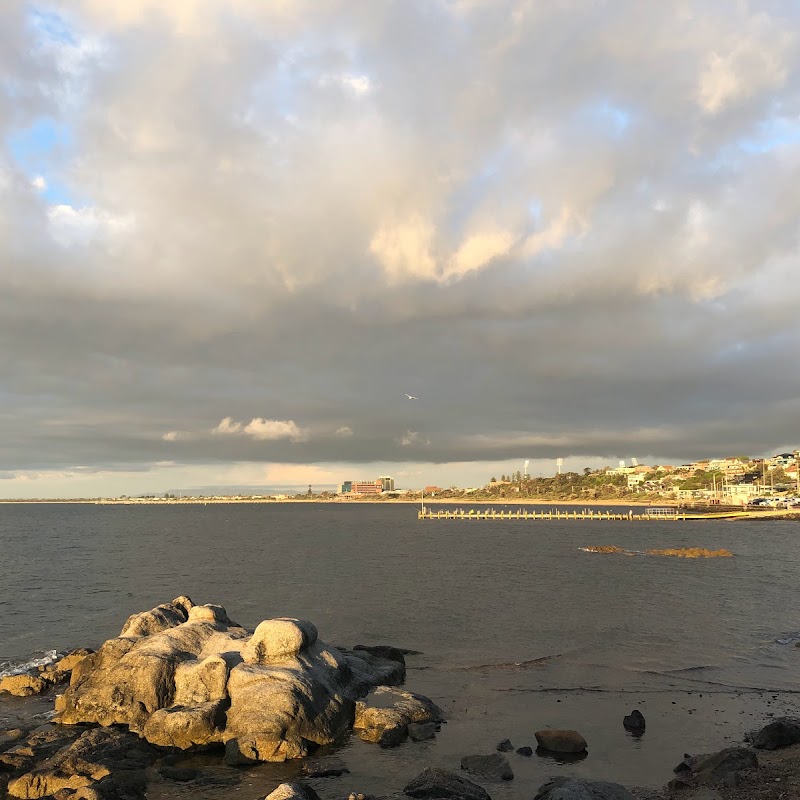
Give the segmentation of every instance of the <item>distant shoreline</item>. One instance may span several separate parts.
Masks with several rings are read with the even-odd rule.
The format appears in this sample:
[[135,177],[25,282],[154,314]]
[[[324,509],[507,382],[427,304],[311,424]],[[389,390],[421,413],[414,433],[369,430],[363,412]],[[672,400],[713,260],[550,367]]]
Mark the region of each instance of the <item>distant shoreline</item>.
[[[161,499],[155,498],[129,499],[107,498],[81,499],[0,499],[0,505],[24,505],[39,504],[43,505],[66,504],[105,505],[149,505],[162,506],[185,505],[261,504],[265,505],[286,504],[304,504],[313,503],[356,506],[361,505],[420,505],[420,499],[393,499],[383,500],[367,499],[351,500],[314,498],[310,500],[302,498],[271,499],[249,498],[214,498],[192,499],[187,498]],[[617,507],[622,506],[654,506],[673,507],[678,505],[675,501],[665,501],[661,502],[637,500],[570,500],[525,498],[512,500],[503,498],[498,499],[436,498],[424,497],[425,505],[445,504],[450,505],[483,505],[512,506],[534,505],[587,506]]]

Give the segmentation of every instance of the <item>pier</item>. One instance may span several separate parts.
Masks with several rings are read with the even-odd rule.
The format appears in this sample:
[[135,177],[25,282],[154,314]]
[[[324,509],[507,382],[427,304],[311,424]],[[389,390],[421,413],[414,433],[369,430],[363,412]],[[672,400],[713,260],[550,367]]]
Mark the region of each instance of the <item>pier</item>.
[[418,512],[418,519],[423,520],[546,521],[560,520],[613,521],[659,521],[668,520],[675,521],[745,518],[754,516],[750,511],[734,511],[702,514],[689,512],[674,507],[658,508],[646,508],[636,512],[632,510],[625,512],[608,510],[586,509],[565,510],[561,509],[535,510],[520,507],[513,510],[479,509],[434,509],[423,505]]

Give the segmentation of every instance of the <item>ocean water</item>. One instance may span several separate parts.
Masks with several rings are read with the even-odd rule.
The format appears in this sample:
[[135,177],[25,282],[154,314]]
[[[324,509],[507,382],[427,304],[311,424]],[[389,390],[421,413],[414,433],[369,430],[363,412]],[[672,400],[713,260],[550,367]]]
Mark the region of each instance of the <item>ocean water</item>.
[[[418,521],[414,505],[277,504],[186,506],[0,505],[0,672],[72,647],[95,646],[118,633],[128,615],[186,593],[197,603],[220,602],[234,620],[251,627],[268,617],[291,616],[312,619],[323,639],[335,645],[390,644],[422,652],[409,658],[408,689],[432,695],[451,718],[434,742],[384,751],[354,739],[343,748],[353,774],[316,787],[326,796],[399,788],[429,762],[456,768],[461,754],[492,751],[500,738],[535,747],[533,731],[546,726],[578,728],[590,743],[588,759],[568,765],[510,754],[519,781],[495,788],[493,796],[511,795],[552,775],[566,772],[645,785],[664,783],[683,752],[725,746],[769,714],[796,710],[800,685],[800,627],[800,526],[792,522],[438,521]],[[581,547],[613,544],[631,550],[685,546],[730,549],[735,557],[696,560],[587,553]],[[241,774],[254,791],[266,791],[298,766],[262,766]],[[621,717],[638,706],[649,720],[646,735],[637,739],[623,731]],[[167,784],[150,797],[189,797],[188,790]],[[18,711],[18,705],[0,699],[0,714]]]

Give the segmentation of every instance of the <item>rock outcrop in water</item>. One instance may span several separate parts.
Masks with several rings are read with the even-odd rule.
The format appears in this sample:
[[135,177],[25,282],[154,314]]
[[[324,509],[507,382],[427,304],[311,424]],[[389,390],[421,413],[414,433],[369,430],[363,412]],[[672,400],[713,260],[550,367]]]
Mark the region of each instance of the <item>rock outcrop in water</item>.
[[650,549],[644,552],[628,550],[617,546],[604,545],[600,546],[588,546],[580,548],[583,552],[610,554],[620,554],[628,556],[639,556],[643,555],[688,558],[708,558],[733,557],[733,553],[726,549],[713,550],[705,548],[692,547],[656,549]]
[[307,621],[284,618],[265,620],[252,633],[231,620],[221,605],[196,605],[186,596],[130,617],[117,638],[109,640],[74,667],[69,688],[58,700],[56,721],[66,725],[95,722],[103,726],[124,725],[154,745],[182,749],[224,743],[228,764],[279,761],[305,756],[313,746],[331,744],[352,728],[358,715],[361,729],[392,729],[396,739],[388,743],[379,736],[372,741],[394,744],[406,738],[408,723],[439,720],[441,712],[427,699],[400,691],[387,708],[376,710],[356,701],[375,686],[401,683],[405,676],[405,663],[387,657],[393,649],[341,651],[319,640],[315,626]]

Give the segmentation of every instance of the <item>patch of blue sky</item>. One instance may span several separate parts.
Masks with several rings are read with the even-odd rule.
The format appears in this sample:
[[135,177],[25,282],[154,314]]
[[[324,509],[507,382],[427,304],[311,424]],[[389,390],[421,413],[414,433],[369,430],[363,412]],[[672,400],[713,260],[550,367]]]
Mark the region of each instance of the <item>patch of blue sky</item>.
[[607,100],[603,100],[598,102],[594,102],[582,108],[578,113],[578,117],[586,124],[613,137],[620,137],[626,132],[630,125],[632,118],[631,112],[622,107]]
[[44,177],[45,184],[41,194],[50,204],[72,204],[74,197],[67,187],[58,179],[58,174],[73,145],[73,136],[69,127],[49,117],[42,117],[27,128],[13,132],[6,138],[6,144],[12,157],[20,169],[33,181],[39,176]]
[[738,148],[749,154],[762,154],[783,147],[800,143],[800,118],[790,119],[783,117],[775,117],[760,124],[755,135],[740,139],[738,143]]
[[65,18],[52,10],[47,10],[38,6],[32,6],[28,12],[28,23],[34,29],[41,44],[54,43],[76,45],[77,39],[71,27]]

